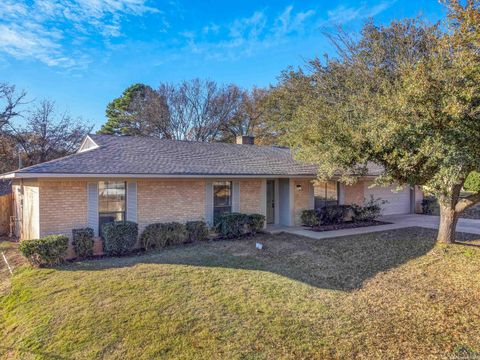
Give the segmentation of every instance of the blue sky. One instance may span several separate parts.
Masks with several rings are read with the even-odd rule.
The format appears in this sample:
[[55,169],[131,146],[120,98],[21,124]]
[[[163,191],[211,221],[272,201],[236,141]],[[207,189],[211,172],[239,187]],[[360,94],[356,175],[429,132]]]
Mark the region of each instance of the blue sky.
[[331,1],[190,1],[175,0],[162,2],[151,0],[0,0],[0,82],[7,81],[27,91],[30,99],[50,99],[55,101],[61,110],[68,110],[72,116],[80,116],[98,128],[105,120],[104,111],[108,102],[119,95],[130,84],[140,82],[156,87],[160,82],[176,82],[196,77],[213,79],[221,83],[235,83],[243,87],[264,86],[275,83],[278,74],[289,65],[300,66],[308,59],[333,51],[321,31],[340,24],[350,31],[356,31],[367,18],[372,17],[379,23],[387,23],[393,20],[421,15],[433,22],[443,17],[443,7],[435,0],[403,1],[399,0]]

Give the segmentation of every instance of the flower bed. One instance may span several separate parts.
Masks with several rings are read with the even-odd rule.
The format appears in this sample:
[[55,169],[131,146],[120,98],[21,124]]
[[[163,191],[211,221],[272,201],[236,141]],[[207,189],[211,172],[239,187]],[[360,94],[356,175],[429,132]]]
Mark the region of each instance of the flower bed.
[[324,225],[313,227],[308,227],[308,230],[319,232],[331,231],[336,230],[347,229],[367,227],[371,226],[386,225],[390,224],[392,223],[382,221],[372,220],[373,221],[351,222],[346,222],[338,224]]

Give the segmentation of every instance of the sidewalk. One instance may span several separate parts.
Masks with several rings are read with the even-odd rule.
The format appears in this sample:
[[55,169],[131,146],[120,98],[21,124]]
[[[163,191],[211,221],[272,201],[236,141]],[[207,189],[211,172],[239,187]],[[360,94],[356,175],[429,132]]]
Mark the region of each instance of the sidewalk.
[[[413,227],[421,227],[433,229],[437,229],[439,224],[439,217],[426,215],[408,214],[410,215],[392,215],[383,217],[379,220],[392,223],[391,224],[366,227],[318,232],[312,231],[307,228],[299,226],[293,227],[288,227],[276,225],[266,227],[268,232],[274,234],[284,232],[316,239],[322,239],[346,236],[368,233],[385,231]],[[460,219],[457,226],[457,232],[463,232],[475,234],[480,234],[480,220],[466,219]]]

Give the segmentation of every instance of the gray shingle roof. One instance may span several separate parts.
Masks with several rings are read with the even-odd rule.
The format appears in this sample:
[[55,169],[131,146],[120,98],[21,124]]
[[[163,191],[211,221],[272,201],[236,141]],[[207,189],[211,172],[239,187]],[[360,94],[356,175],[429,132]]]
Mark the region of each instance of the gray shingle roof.
[[90,135],[90,138],[100,147],[48,162],[21,169],[18,174],[100,174],[163,175],[192,175],[196,176],[209,175],[215,175],[266,176],[270,175],[287,176],[315,176],[315,166],[302,164],[294,160],[289,149],[271,146],[243,145],[220,143],[209,143],[169,140],[146,137],[120,137],[104,135]]

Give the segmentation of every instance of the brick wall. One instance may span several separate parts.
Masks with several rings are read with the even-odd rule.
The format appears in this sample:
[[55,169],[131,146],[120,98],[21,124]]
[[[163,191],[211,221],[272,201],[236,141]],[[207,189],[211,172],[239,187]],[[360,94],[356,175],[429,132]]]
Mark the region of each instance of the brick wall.
[[146,226],[153,223],[164,222],[182,222],[205,219],[205,180],[137,180],[137,214],[140,234]]
[[[310,180],[294,180],[294,225],[301,225],[301,221],[300,217],[303,210],[312,209],[313,207],[313,188],[312,190],[313,185]],[[297,185],[301,185],[301,190],[297,189]]]
[[71,230],[75,228],[87,227],[87,185],[86,181],[78,181],[60,180],[56,181],[50,180],[43,180],[39,182],[40,190],[40,236],[55,234],[64,234],[71,237]]
[[264,208],[262,205],[262,201],[265,200],[262,196],[262,180],[242,180],[238,183],[240,183],[240,213],[253,214],[251,213],[263,214]]
[[364,181],[359,181],[352,185],[345,185],[344,190],[345,190],[344,199],[344,204],[346,205],[355,204],[359,205],[363,205],[364,201],[364,185],[365,187]]
[[[39,186],[40,190],[39,194],[40,200],[40,237],[53,234],[62,234],[66,235],[71,239],[72,233],[72,229],[79,228],[83,228],[88,226],[87,217],[87,182],[76,180],[39,180]],[[74,256],[73,248],[70,245],[68,257]]]

